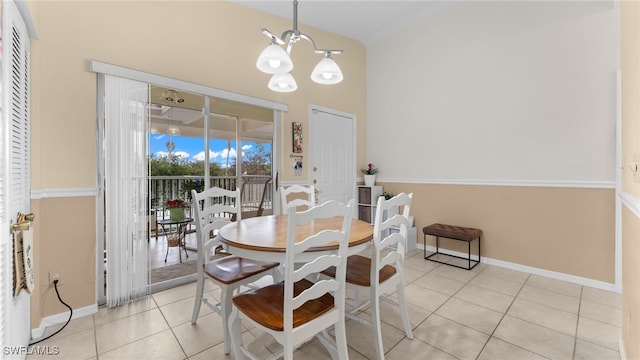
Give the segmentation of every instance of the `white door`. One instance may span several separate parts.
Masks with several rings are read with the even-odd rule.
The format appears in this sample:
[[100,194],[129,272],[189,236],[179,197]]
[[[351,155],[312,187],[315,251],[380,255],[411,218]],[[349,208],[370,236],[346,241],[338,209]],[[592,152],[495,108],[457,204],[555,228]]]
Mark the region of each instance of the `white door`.
[[322,203],[329,200],[336,200],[345,203],[354,198],[355,180],[355,116],[329,109],[325,109],[311,105],[309,119],[310,157],[310,178],[317,191],[317,202]]
[[29,65],[30,41],[25,24],[13,1],[4,1],[2,16],[2,45],[3,49],[2,70],[2,95],[0,123],[0,208],[0,225],[2,233],[0,237],[0,277],[2,289],[0,301],[0,340],[4,346],[3,356],[14,357],[24,357],[24,352],[20,352],[18,347],[27,345],[30,338],[30,295],[22,290],[17,296],[13,297],[13,238],[9,229],[9,221],[15,222],[18,212],[28,214],[30,207],[30,187],[29,80]]

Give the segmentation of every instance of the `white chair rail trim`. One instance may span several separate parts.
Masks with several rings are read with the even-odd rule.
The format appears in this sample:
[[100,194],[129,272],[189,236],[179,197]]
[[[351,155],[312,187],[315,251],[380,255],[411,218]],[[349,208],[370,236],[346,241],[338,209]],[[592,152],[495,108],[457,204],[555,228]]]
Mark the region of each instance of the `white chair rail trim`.
[[48,198],[56,198],[79,197],[94,197],[98,195],[98,188],[52,188],[48,189],[31,189],[31,200],[38,200]]
[[640,217],[640,199],[628,193],[624,192],[620,192],[619,194],[622,204],[635,214],[638,217]]
[[[581,181],[577,180],[573,181],[559,180],[509,180],[487,179],[451,179],[397,178],[382,178],[378,177],[375,182],[398,183],[427,184],[446,185],[474,185],[497,186],[543,187],[579,188],[594,188],[615,189],[615,181]],[[364,181],[360,177],[357,181]]]

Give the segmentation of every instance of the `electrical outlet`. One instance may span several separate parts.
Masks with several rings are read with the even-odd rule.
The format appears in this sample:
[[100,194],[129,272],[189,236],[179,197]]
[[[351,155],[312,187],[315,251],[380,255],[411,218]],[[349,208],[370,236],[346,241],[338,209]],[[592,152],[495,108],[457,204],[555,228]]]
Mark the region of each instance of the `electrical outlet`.
[[49,282],[50,286],[54,287],[54,281],[57,280],[58,280],[57,286],[62,284],[62,276],[60,272],[56,271],[57,272],[50,272],[49,275]]

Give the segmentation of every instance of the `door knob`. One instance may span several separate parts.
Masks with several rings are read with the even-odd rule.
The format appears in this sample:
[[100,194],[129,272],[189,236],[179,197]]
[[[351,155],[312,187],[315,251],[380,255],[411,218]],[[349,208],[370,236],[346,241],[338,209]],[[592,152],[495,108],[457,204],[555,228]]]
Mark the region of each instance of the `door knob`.
[[316,184],[317,182],[317,181],[315,178],[313,181],[313,184]]
[[317,171],[317,167],[315,165],[313,168],[314,173],[315,172]]
[[30,226],[30,222],[26,221],[25,222],[17,223],[11,223],[10,228],[11,228],[11,232],[20,231],[24,231],[29,230]]
[[12,232],[15,231],[25,231],[29,229],[30,227],[30,222],[34,220],[35,217],[33,213],[26,214],[18,213],[17,219],[16,223],[11,222],[11,223],[10,227]]

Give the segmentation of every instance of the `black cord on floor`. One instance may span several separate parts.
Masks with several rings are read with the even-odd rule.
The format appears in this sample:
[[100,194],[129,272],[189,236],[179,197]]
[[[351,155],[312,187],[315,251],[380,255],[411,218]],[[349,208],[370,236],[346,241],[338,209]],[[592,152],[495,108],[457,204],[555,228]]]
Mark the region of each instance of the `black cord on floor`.
[[59,301],[69,309],[70,313],[69,318],[66,322],[62,327],[52,334],[46,337],[35,342],[29,344],[29,346],[34,345],[50,338],[57,334],[61,331],[67,326],[71,319],[73,314],[73,311],[71,307],[61,299],[57,286],[57,285],[59,281],[57,278],[55,281],[54,279],[54,287]]

